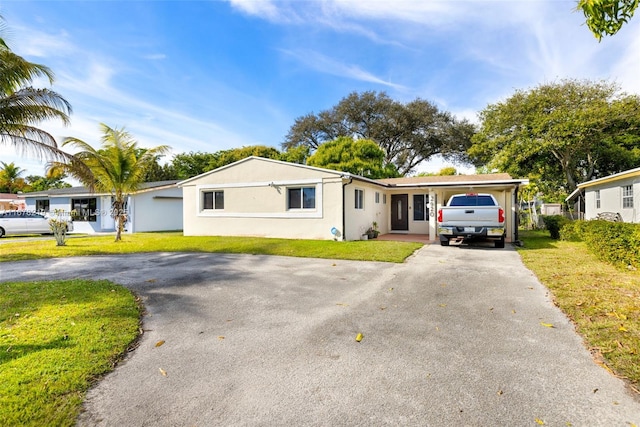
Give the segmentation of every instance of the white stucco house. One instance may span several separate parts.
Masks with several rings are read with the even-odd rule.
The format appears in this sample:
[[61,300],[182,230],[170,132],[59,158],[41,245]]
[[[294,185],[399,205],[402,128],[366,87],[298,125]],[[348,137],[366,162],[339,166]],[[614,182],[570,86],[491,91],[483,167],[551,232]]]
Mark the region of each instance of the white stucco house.
[[[27,210],[42,212],[52,212],[56,210],[64,212],[76,212],[73,216],[74,224],[74,232],[91,234],[101,232],[108,232],[115,231],[115,222],[111,215],[111,205],[113,196],[109,193],[92,193],[85,187],[70,187],[22,194]],[[136,192],[128,196],[126,207],[129,215],[128,222],[124,225],[128,233],[141,232],[182,230],[182,191],[177,185],[177,181],[160,181],[156,182],[143,183]]]
[[183,191],[183,230],[185,235],[252,236],[315,239],[357,240],[375,222],[380,233],[422,234],[434,242],[437,238],[436,211],[453,194],[471,192],[486,192],[494,195],[507,213],[507,241],[517,241],[517,190],[529,180],[511,178],[508,174],[441,176],[418,177],[374,180],[348,173],[257,157],[249,157],[178,183]]
[[640,223],[640,168],[635,168],[612,175],[578,184],[578,188],[568,197],[567,201],[577,201],[585,204],[577,209],[584,210],[584,220],[596,219],[604,214],[616,214],[623,222]]

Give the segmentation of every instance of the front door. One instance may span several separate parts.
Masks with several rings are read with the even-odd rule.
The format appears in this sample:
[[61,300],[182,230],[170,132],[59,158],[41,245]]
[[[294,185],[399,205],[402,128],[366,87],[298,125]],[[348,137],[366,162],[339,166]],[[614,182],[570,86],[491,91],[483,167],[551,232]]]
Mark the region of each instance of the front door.
[[408,194],[399,194],[395,195],[391,195],[391,231],[408,231]]

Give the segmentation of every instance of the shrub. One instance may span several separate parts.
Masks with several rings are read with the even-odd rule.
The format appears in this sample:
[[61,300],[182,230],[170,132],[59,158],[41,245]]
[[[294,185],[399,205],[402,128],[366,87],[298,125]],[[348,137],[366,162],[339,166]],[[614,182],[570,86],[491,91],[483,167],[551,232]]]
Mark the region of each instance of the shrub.
[[604,221],[602,220],[594,220],[590,221],[575,221],[564,224],[560,230],[560,234],[564,240],[583,240],[587,245],[588,249],[600,259],[615,265],[625,267],[627,266],[640,267],[640,224],[636,224]]
[[550,233],[551,238],[556,239],[560,239],[560,230],[563,225],[569,222],[569,220],[563,216],[559,215],[545,215],[541,217],[543,221],[545,227]]

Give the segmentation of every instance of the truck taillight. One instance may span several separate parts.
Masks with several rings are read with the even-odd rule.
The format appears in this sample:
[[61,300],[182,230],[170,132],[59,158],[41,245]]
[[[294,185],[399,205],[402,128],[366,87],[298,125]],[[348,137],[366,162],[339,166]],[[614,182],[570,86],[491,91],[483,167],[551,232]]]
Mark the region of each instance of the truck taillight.
[[503,223],[505,220],[504,210],[501,208],[499,208],[498,213],[498,222]]
[[437,222],[443,222],[443,213],[442,209],[439,209],[438,212],[437,218]]

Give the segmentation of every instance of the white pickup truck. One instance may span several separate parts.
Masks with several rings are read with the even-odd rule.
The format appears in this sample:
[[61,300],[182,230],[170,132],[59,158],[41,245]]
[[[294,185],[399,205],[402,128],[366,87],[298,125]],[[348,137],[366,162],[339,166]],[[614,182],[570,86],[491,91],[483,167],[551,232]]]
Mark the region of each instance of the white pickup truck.
[[467,193],[454,195],[449,200],[446,207],[439,208],[437,217],[438,229],[441,246],[448,246],[450,242],[461,243],[466,240],[479,239],[490,239],[495,241],[495,248],[504,248],[505,240],[505,210],[499,206],[495,198],[490,194]]

